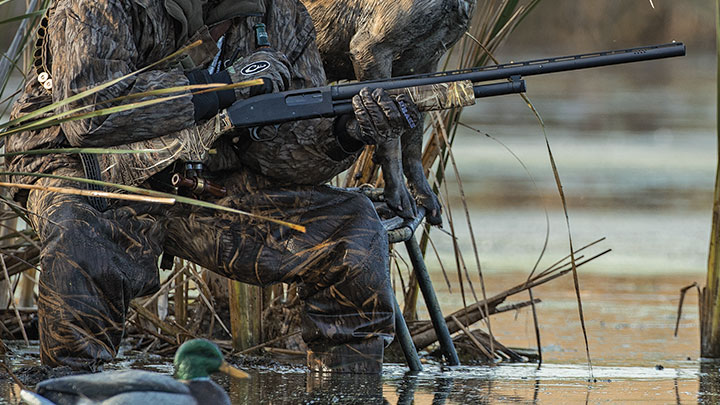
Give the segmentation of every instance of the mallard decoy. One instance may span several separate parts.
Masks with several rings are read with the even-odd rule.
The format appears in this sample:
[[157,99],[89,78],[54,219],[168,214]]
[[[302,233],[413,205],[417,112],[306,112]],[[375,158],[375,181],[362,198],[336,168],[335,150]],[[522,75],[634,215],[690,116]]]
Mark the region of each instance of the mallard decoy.
[[177,351],[174,358],[175,378],[147,371],[135,370],[110,371],[101,373],[77,375],[47,380],[37,384],[37,393],[23,390],[20,397],[27,403],[32,405],[99,404],[111,405],[134,404],[170,405],[219,404],[230,404],[230,400],[226,392],[209,378],[210,374],[219,371],[237,378],[249,378],[248,374],[226,363],[221,351],[214,343],[203,339],[193,339],[183,344]]

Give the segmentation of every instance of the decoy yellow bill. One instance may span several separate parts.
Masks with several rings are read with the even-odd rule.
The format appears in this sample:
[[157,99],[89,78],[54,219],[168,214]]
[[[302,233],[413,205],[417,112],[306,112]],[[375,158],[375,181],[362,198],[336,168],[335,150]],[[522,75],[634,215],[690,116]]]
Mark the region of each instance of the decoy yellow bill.
[[229,364],[228,362],[224,361],[220,367],[219,366],[219,371],[225,374],[235,378],[244,379],[250,378],[249,374]]

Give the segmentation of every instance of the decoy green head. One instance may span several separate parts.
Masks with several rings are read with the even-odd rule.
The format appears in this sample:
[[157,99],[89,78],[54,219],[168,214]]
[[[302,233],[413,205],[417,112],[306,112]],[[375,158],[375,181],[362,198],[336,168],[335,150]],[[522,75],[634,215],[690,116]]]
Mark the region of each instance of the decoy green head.
[[202,339],[194,339],[186,342],[177,350],[174,358],[175,378],[181,380],[188,380],[208,378],[210,374],[219,371],[237,378],[249,378],[248,374],[232,366],[225,362],[224,357],[218,346],[208,340]]

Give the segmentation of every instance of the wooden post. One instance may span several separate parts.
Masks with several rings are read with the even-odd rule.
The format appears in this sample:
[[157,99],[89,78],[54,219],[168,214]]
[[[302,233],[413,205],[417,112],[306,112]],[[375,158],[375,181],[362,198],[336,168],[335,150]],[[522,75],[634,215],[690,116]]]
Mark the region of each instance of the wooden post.
[[406,321],[409,322],[416,321],[418,317],[417,314],[417,305],[419,294],[419,286],[418,281],[416,275],[413,271],[408,281],[407,290],[404,295],[404,300],[403,315]]
[[[718,283],[720,279],[720,263],[718,259],[720,246],[720,126],[718,126],[718,166],[716,170],[716,177],[709,251],[708,260],[708,267],[706,285],[703,289],[701,300],[700,311],[701,356],[708,358],[720,358],[720,296],[718,292]],[[720,0],[716,0],[716,37],[718,52],[718,60],[720,60]],[[716,117],[720,121],[720,82],[718,81],[716,109]],[[717,76],[720,80],[720,69]]]
[[4,280],[0,281],[0,309],[7,309],[8,307],[7,305],[9,301],[10,297],[10,287],[9,280]]
[[262,336],[262,303],[263,297],[262,288],[238,282],[233,280],[229,280],[231,329],[233,346],[234,350],[243,350],[261,343]]
[[185,270],[184,266],[175,265],[176,271],[180,273],[177,277],[175,282],[176,284],[174,297],[175,313],[176,322],[182,327],[187,326],[187,289],[184,283],[185,279]]
[[720,296],[718,293],[718,284],[720,277],[720,261],[718,260],[720,243],[720,165],[716,175],[716,181],[713,206],[712,225],[710,239],[710,245],[708,259],[708,267],[706,283],[701,297],[700,314],[701,356],[708,358],[716,358],[720,357]]

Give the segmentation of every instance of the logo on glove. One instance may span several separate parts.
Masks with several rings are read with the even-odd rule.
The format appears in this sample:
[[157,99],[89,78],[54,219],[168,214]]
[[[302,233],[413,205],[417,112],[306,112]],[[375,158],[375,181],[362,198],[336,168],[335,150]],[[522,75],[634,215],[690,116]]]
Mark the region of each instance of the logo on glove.
[[270,67],[270,63],[266,61],[258,61],[247,65],[240,70],[240,73],[244,75],[253,75],[263,71]]

